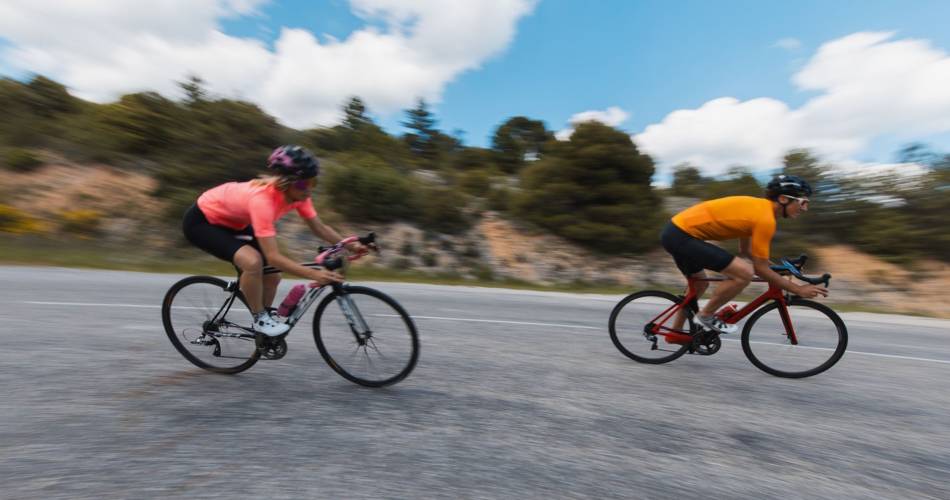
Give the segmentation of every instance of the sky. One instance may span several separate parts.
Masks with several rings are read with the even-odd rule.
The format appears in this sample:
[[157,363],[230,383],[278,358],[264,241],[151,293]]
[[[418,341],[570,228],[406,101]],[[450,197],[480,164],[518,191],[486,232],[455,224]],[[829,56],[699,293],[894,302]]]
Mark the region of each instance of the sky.
[[205,80],[212,94],[254,101],[287,126],[306,128],[339,124],[341,104],[351,95],[361,96],[378,122],[393,134],[403,133],[404,110],[421,97],[429,102],[443,132],[461,134],[467,145],[488,146],[494,129],[509,117],[521,115],[542,121],[562,139],[569,138],[573,123],[594,118],[628,132],[641,150],[653,156],[667,177],[672,166],[688,162],[715,176],[738,164],[762,173],[777,168],[787,150],[806,146],[825,160],[855,167],[894,163],[900,146],[921,141],[940,151],[950,151],[950,36],[945,24],[950,15],[950,2],[858,0],[774,2],[727,0],[601,0],[589,3],[578,0],[159,0],[0,0],[0,75],[22,79],[41,73],[66,85],[75,96],[106,103],[125,93],[149,90],[180,98],[176,83],[195,73]]

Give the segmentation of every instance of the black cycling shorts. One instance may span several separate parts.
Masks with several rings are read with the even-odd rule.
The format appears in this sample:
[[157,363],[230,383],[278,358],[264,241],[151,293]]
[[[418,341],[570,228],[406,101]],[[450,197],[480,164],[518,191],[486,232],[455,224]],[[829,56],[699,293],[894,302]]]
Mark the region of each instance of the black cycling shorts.
[[226,261],[233,263],[234,254],[245,245],[251,245],[262,255],[263,265],[267,265],[266,260],[250,225],[241,230],[237,230],[218,225],[211,224],[197,205],[193,204],[184,214],[182,226],[185,237],[189,242],[214,256]]
[[661,244],[673,257],[677,266],[684,275],[690,276],[703,270],[708,269],[719,272],[726,268],[732,261],[734,256],[727,251],[715,245],[691,236],[670,221],[665,227],[661,235]]

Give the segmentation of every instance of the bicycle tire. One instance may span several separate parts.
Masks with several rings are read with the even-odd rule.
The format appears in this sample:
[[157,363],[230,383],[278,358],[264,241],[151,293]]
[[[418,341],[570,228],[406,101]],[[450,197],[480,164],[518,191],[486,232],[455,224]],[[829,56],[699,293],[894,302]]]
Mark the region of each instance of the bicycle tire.
[[[781,369],[776,367],[776,363],[763,359],[765,350],[760,350],[758,356],[754,351],[759,347],[753,348],[753,344],[770,344],[767,342],[757,342],[750,340],[753,329],[763,317],[779,308],[779,302],[774,302],[756,311],[747,321],[742,331],[741,340],[743,352],[752,364],[763,371],[772,375],[785,378],[803,378],[813,376],[828,370],[838,362],[846,351],[848,340],[847,328],[839,315],[826,305],[802,298],[794,298],[788,302],[788,307],[802,307],[814,310],[828,318],[835,327],[836,340],[831,340],[835,335],[828,334],[823,345],[801,345],[803,339],[808,342],[808,329],[802,328],[796,328],[796,335],[799,341],[798,346],[771,344],[771,348],[781,348],[806,352],[810,350],[815,351],[832,351],[831,355],[816,367],[800,370]],[[818,331],[813,326],[811,331]],[[778,330],[777,325],[771,329]],[[829,345],[834,342],[833,348]],[[773,320],[776,324],[779,320]],[[784,334],[784,324],[782,329]],[[766,326],[759,329],[770,327]]]
[[[323,299],[314,314],[313,325],[314,339],[318,350],[323,358],[332,369],[347,380],[366,387],[382,387],[394,384],[404,379],[411,373],[418,361],[420,347],[416,328],[411,318],[398,302],[380,291],[367,287],[346,285],[337,289]],[[359,345],[349,325],[342,316],[330,318],[328,312],[328,306],[337,301],[343,293],[353,298],[359,297],[357,307],[365,322],[372,318],[373,325],[377,325],[385,318],[397,318],[402,321],[392,321],[391,323],[405,325],[407,338],[390,341],[389,330],[386,331],[387,339],[386,349],[393,353],[397,349],[402,351],[393,374],[375,378],[358,373],[350,366],[352,359],[343,360],[343,351],[352,349],[348,358],[362,350],[363,360],[369,360],[370,348],[382,358],[386,357],[379,348],[381,331],[373,326],[372,344]],[[369,296],[380,302],[369,301]],[[332,339],[330,330],[334,330]],[[369,365],[374,366],[370,360]]]
[[[681,301],[681,297],[667,292],[655,290],[644,290],[629,295],[620,301],[614,308],[609,317],[608,328],[611,340],[617,349],[628,358],[641,363],[654,364],[663,364],[674,360],[684,355],[689,349],[689,344],[668,344],[661,339],[654,342],[646,338],[642,332],[647,323],[661,313],[667,308]],[[634,310],[630,303],[639,300],[643,305],[644,312],[632,317],[629,322],[626,318],[620,323],[633,322],[625,332],[618,332],[618,319],[624,312]],[[657,351],[668,352],[671,354],[652,357],[633,353],[635,343],[640,350],[645,349],[650,353]],[[692,313],[686,308],[686,317],[690,332],[695,331]],[[647,304],[647,298],[659,299],[662,303],[658,305]],[[659,349],[657,345],[669,346],[678,345],[679,347],[671,350]],[[627,340],[622,340],[620,336],[624,336]]]
[[[232,367],[225,367],[215,366],[194,355],[181,341],[172,320],[173,302],[182,290],[191,285],[203,284],[222,289],[221,297],[226,298],[231,292],[227,291],[228,283],[220,278],[208,276],[190,276],[179,281],[170,287],[165,296],[162,305],[162,321],[166,333],[176,350],[186,359],[196,366],[212,372],[226,374],[234,374],[246,370],[255,364],[261,356],[255,345],[252,353],[244,362]],[[239,290],[236,297],[247,308],[247,303]]]

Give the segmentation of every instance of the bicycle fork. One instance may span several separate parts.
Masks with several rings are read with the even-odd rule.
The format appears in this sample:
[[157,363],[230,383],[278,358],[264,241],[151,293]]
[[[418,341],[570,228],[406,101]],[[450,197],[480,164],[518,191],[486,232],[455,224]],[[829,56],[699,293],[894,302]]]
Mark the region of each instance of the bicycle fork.
[[343,314],[359,344],[363,345],[372,337],[372,333],[362,316],[357,307],[348,294],[339,294],[337,301]]

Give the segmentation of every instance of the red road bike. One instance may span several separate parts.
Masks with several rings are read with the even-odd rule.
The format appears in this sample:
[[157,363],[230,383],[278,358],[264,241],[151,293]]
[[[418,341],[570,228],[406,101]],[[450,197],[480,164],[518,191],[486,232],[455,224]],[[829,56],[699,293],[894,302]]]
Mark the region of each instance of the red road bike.
[[[793,295],[770,284],[768,290],[741,308],[733,306],[723,308],[716,314],[726,323],[737,323],[751,314],[742,330],[740,339],[743,352],[753,365],[772,375],[789,378],[809,377],[826,371],[841,359],[847,347],[847,329],[841,318],[830,308],[820,303]],[[681,295],[655,290],[640,291],[625,297],[614,307],[609,320],[609,333],[614,345],[626,356],[641,363],[660,364],[675,360],[685,354],[712,355],[719,351],[723,342],[718,333],[704,329],[695,319],[698,309],[696,283],[700,281],[721,281],[726,278],[688,278],[687,290]],[[770,267],[781,275],[793,277],[808,283],[829,285],[831,274],[807,278],[801,271],[808,256],[802,255],[796,259],[782,259],[781,264]],[[684,329],[673,329],[672,323],[679,310],[685,313]],[[752,281],[764,282],[760,277]]]

